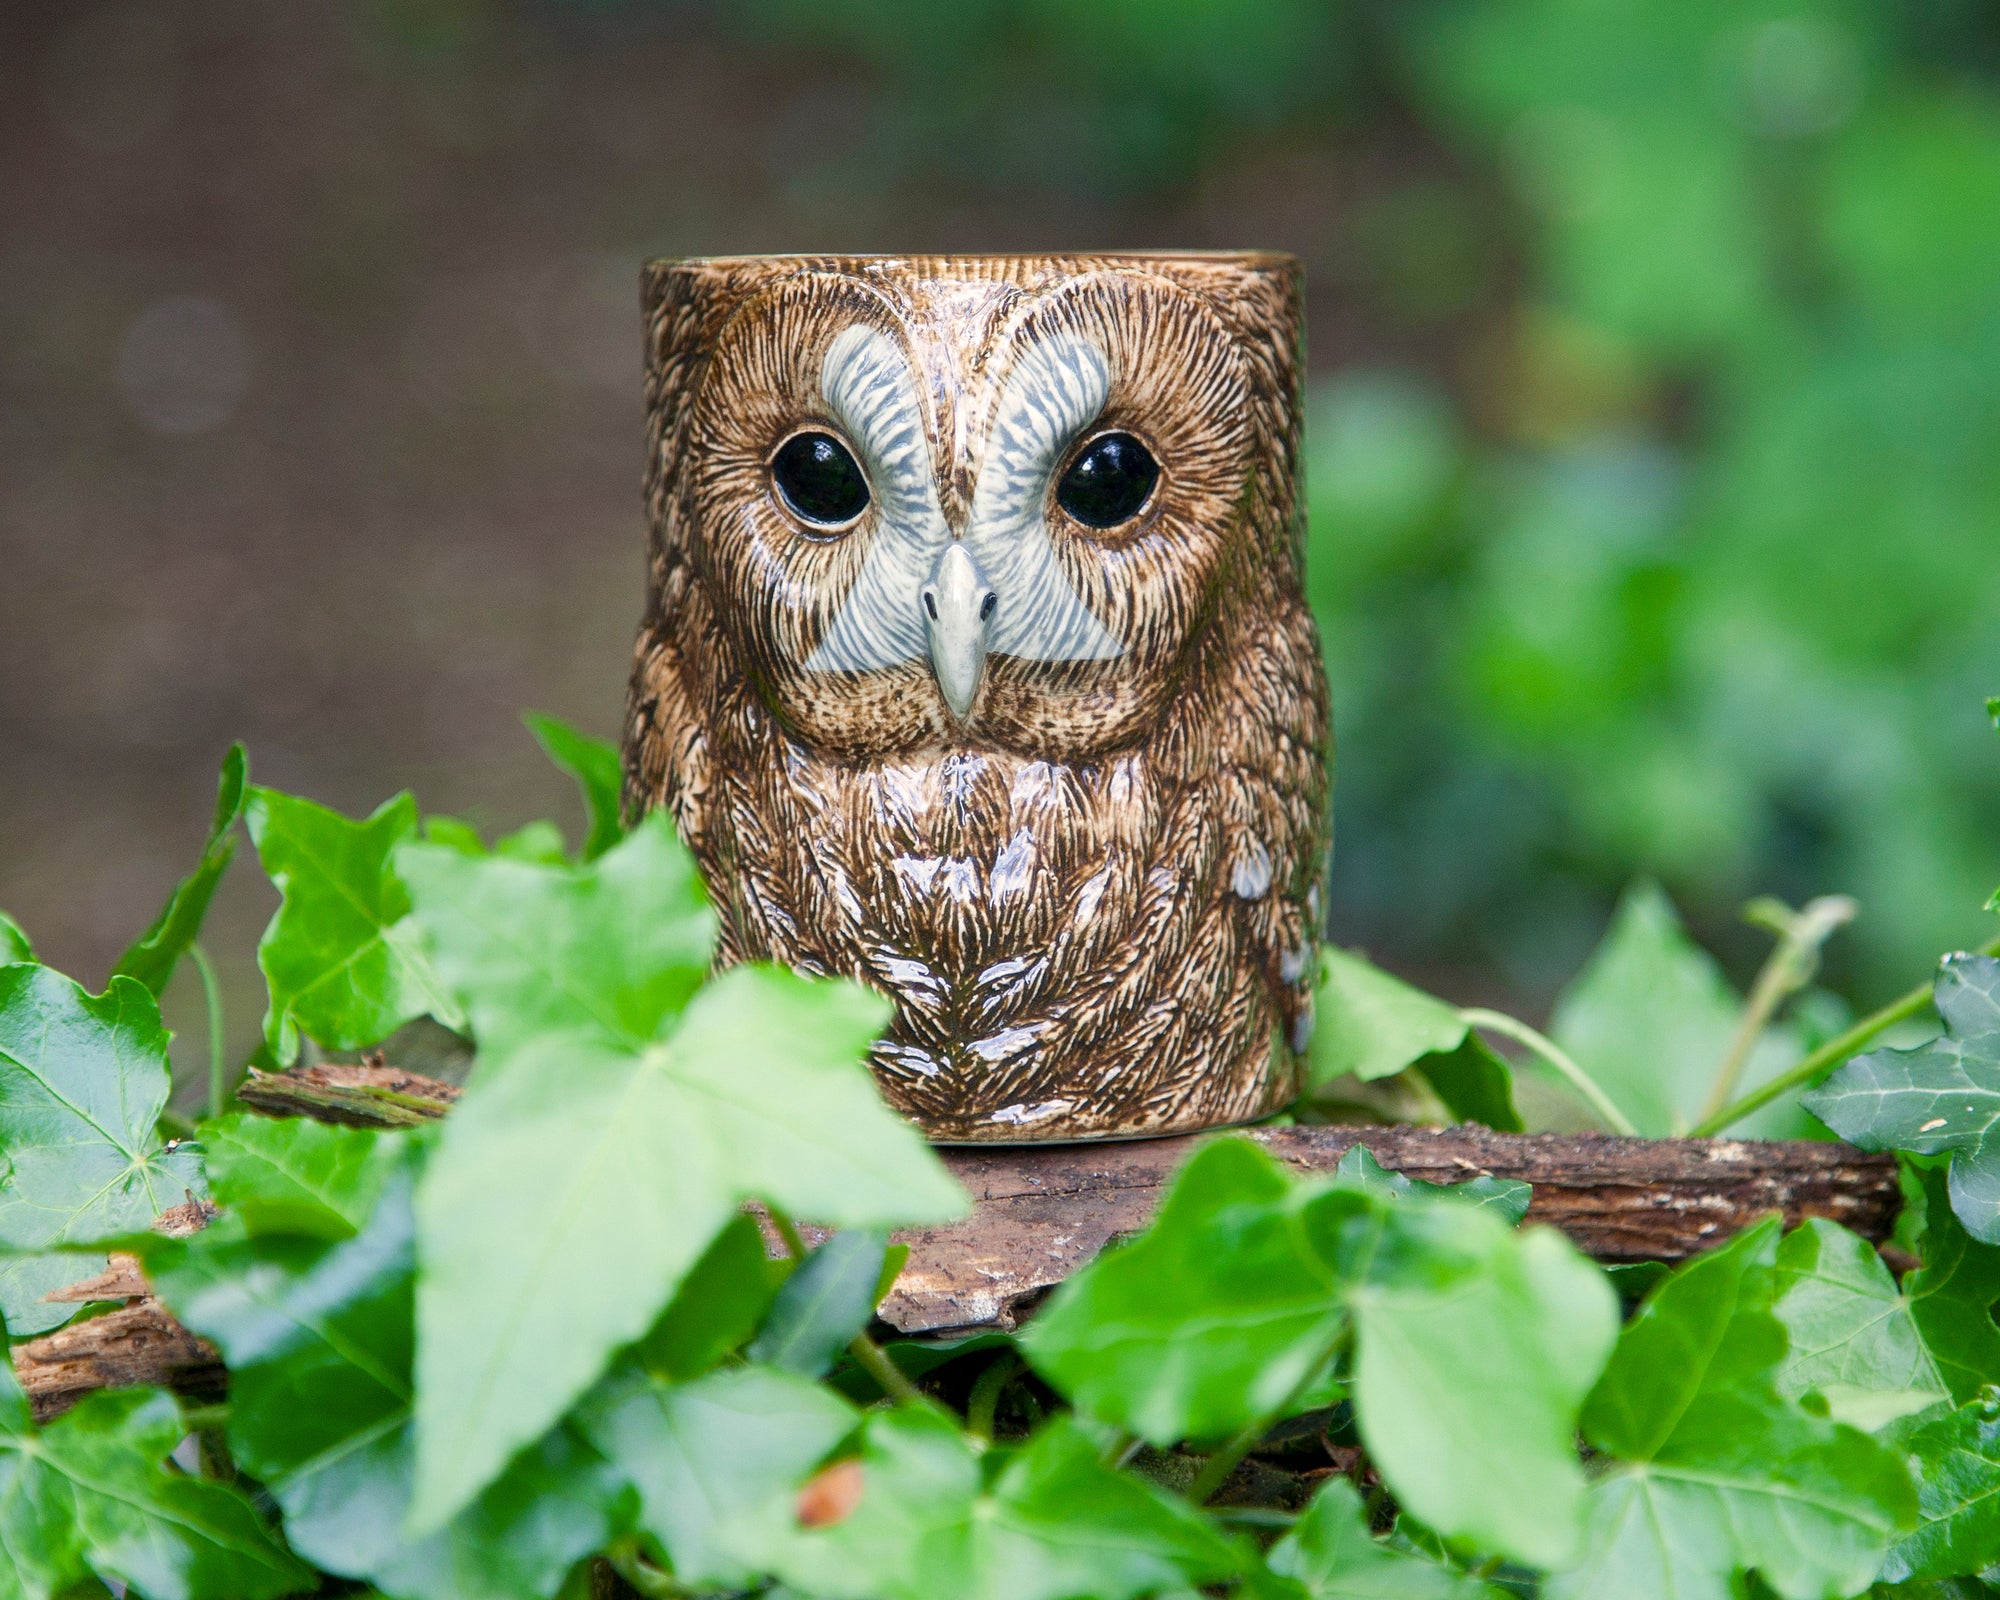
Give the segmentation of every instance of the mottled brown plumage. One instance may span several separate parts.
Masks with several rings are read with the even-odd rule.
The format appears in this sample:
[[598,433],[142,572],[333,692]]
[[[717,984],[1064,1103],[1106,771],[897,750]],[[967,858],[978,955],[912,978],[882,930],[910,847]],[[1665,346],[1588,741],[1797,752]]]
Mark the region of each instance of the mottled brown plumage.
[[[1326,708],[1316,631],[1301,596],[1297,494],[1299,275],[1284,256],[1158,256],[742,259],[657,264],[648,271],[651,569],[625,734],[629,804],[671,806],[722,907],[721,960],[762,959],[859,978],[898,1002],[873,1064],[887,1097],[942,1142],[1072,1139],[1176,1132],[1257,1118],[1290,1098],[1310,1017],[1326,828]],[[959,719],[922,651],[912,564],[948,539],[1004,574],[975,699]],[[874,495],[857,524],[831,534],[803,524],[772,485],[774,452],[803,427],[853,434]],[[1150,499],[1127,524],[1099,531],[1065,514],[1049,488],[1082,446],[1115,428],[1143,440],[1161,469]],[[1000,437],[1025,438],[1054,395],[1085,407],[1045,485],[1025,444],[1016,452],[1038,498],[1018,526],[990,507],[1009,505]],[[880,373],[883,415],[859,424],[843,372]]]

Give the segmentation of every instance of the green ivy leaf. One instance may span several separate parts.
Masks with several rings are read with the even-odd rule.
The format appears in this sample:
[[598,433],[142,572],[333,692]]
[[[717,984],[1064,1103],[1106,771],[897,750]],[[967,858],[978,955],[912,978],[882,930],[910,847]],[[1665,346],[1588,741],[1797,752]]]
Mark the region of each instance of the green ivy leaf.
[[1971,1401],[1985,1385],[2000,1383],[2000,1328],[1995,1325],[1992,1309],[2000,1299],[2000,1250],[1973,1241],[1958,1221],[1944,1175],[1931,1167],[1919,1173],[1925,1199],[1924,1266],[1907,1276],[1904,1287],[1912,1318],[1953,1399],[1962,1404]]
[[1964,1576],[1935,1580],[1915,1580],[1902,1583],[1879,1582],[1866,1590],[1866,1600],[1991,1600],[1994,1590],[1976,1576]]
[[759,1195],[801,1215],[847,1227],[944,1218],[963,1210],[962,1193],[910,1130],[882,1107],[860,1059],[884,1018],[880,1003],[860,991],[761,968],[737,968],[705,988],[668,1039],[635,1051],[553,1039],[478,1077],[448,1123],[419,1200],[425,1274],[420,1299],[420,1516],[436,1516],[472,1491],[595,1379],[613,1350],[641,1335],[740,1202]]
[[1790,1353],[1775,1379],[1778,1392],[1795,1401],[1811,1391],[1822,1395],[1835,1419],[1873,1431],[1893,1420],[1950,1399],[1950,1386],[1924,1341],[1909,1303],[1873,1247],[1851,1232],[1825,1219],[1809,1219],[1782,1240],[1776,1253],[1774,1313],[1787,1332]]
[[1456,1009],[1380,969],[1359,955],[1329,947],[1322,952],[1322,978],[1315,1008],[1317,1022],[1308,1052],[1309,1076],[1315,1085],[1349,1073],[1365,1082],[1397,1074],[1428,1054],[1455,1051],[1469,1030]]
[[[491,853],[476,826],[460,818],[434,814],[424,817],[422,824],[422,836],[426,842],[439,845],[472,857],[484,856]],[[559,839],[556,850],[550,861],[559,863],[566,858]]]
[[1889,1583],[1975,1574],[2000,1562],[2000,1391],[1987,1389],[1978,1400],[1915,1431],[1906,1442],[1906,1453],[1917,1482],[1918,1527],[1890,1551],[1881,1575]]
[[353,1236],[366,1221],[398,1156],[397,1144],[373,1131],[325,1124],[303,1119],[277,1119],[246,1113],[234,1113],[201,1126],[202,1149],[212,1195],[254,1234],[295,1234],[332,1240]]
[[102,1253],[88,1254],[53,1253],[24,1255],[0,1252],[0,1318],[5,1320],[9,1333],[17,1339],[31,1338],[63,1326],[83,1308],[75,1304],[46,1301],[44,1297],[103,1270],[108,1260]]
[[1507,1132],[1523,1127],[1512,1100],[1512,1070],[1473,1033],[1455,1008],[1388,974],[1354,953],[1330,949],[1322,952],[1322,977],[1314,1008],[1318,1021],[1308,1052],[1308,1081],[1317,1086],[1349,1073],[1365,1083],[1413,1068],[1422,1073],[1454,1116]]
[[594,860],[616,845],[624,832],[621,819],[622,761],[616,744],[587,736],[560,720],[544,714],[528,713],[523,719],[550,760],[572,776],[578,787],[586,810],[588,830],[581,857],[586,861]]
[[650,820],[595,864],[559,870],[415,845],[400,854],[443,973],[462,993],[481,1052],[477,1075],[446,1126],[420,1193],[419,1477],[412,1529],[444,1520],[594,1382],[615,1350],[643,1335],[741,1202],[759,1197],[816,1222],[863,1229],[960,1215],[965,1198],[912,1129],[884,1108],[861,1061],[889,1015],[886,1003],[854,984],[741,966],[694,991],[713,927],[687,855],[662,818]]
[[1266,1554],[1269,1570],[1300,1583],[1311,1600],[1483,1600],[1491,1600],[1496,1590],[1414,1555],[1391,1549],[1371,1536],[1357,1489],[1346,1478],[1333,1478],[1323,1486],[1289,1532]]
[[1411,1064],[1457,1121],[1478,1123],[1498,1131],[1520,1132],[1526,1127],[1514,1102],[1513,1068],[1489,1047],[1476,1031],[1469,1030],[1455,1050],[1427,1054]]
[[1627,1310],[1635,1309],[1645,1296],[1670,1274],[1670,1269],[1665,1263],[1657,1261],[1605,1265],[1604,1270]]
[[1356,1347],[1351,1388],[1362,1435],[1388,1484],[1412,1513],[1441,1530],[1543,1565],[1565,1556],[1575,1539],[1584,1481],[1571,1443],[1577,1412],[1616,1336],[1616,1301],[1602,1275],[1552,1231],[1513,1232],[1508,1217],[1355,1163],[1348,1183],[1303,1185],[1253,1143],[1226,1138],[1204,1146],[1181,1173],[1151,1229],[1066,1282],[1022,1336],[1033,1364],[1089,1413],[1162,1445],[1183,1437],[1215,1439],[1279,1411],[1330,1360],[1350,1319]]
[[565,842],[560,831],[553,823],[538,818],[495,840],[491,853],[497,856],[552,865],[561,865],[567,861]]
[[[1629,1117],[1643,1136],[1677,1136],[1693,1125],[1739,1022],[1741,1003],[1717,963],[1688,937],[1673,904],[1655,883],[1640,882],[1627,891],[1600,946],[1557,1004],[1550,1032]],[[1793,1028],[1781,1023],[1767,1030],[1744,1068],[1740,1088],[1751,1089],[1789,1065],[1799,1055]],[[1804,1131],[1794,1108],[1781,1102],[1745,1120],[1736,1131],[1750,1137],[1788,1137]]]
[[793,1491],[854,1427],[860,1413],[826,1387],[792,1373],[753,1365],[728,1368],[685,1383],[662,1382],[627,1368],[613,1373],[579,1407],[577,1423],[598,1450],[637,1487],[641,1529],[659,1544],[681,1585],[749,1589],[769,1570],[767,1553],[793,1520]]
[[[1996,729],[2000,731],[2000,697],[1993,697],[1986,700],[1986,710]],[[2000,888],[1996,888],[1984,908],[1989,911],[2000,912]]]
[[17,922],[0,910],[0,965],[35,961],[35,957],[32,945],[26,934]]
[[[532,1443],[478,1499],[441,1531],[413,1542],[399,1533],[415,1475],[412,1382],[414,1267],[413,1183],[421,1145],[415,1136],[329,1129],[356,1146],[340,1166],[357,1170],[382,1148],[393,1156],[379,1201],[359,1232],[348,1239],[248,1234],[234,1214],[189,1239],[145,1241],[148,1276],[181,1322],[218,1346],[231,1372],[230,1449],[242,1468],[265,1484],[284,1513],[289,1539],[301,1554],[327,1572],[367,1581],[396,1600],[536,1600],[555,1591],[570,1568],[610,1537],[619,1489],[617,1475],[579,1435],[563,1427]],[[286,1121],[278,1128],[304,1131],[314,1124]]]
[[1489,1173],[1480,1173],[1461,1182],[1449,1185],[1419,1184],[1400,1173],[1384,1169],[1366,1145],[1356,1143],[1344,1153],[1334,1168],[1338,1177],[1393,1198],[1416,1190],[1491,1209],[1511,1226],[1519,1224],[1526,1215],[1532,1199],[1532,1186],[1524,1181],[1499,1178]]
[[725,1226],[690,1270],[672,1302],[634,1351],[646,1371],[666,1380],[689,1380],[703,1373],[751,1339],[770,1310],[777,1290],[791,1271],[791,1261],[767,1257],[762,1233],[755,1219],[744,1214]]
[[568,859],[566,845],[560,830],[547,820],[533,820],[511,833],[498,838],[489,850],[475,826],[461,819],[433,815],[423,818],[423,836],[426,842],[445,846],[465,855],[476,857],[491,855],[554,866],[566,865]]
[[868,1325],[880,1296],[878,1289],[889,1251],[886,1235],[868,1230],[847,1230],[833,1234],[792,1273],[778,1291],[767,1320],[746,1353],[749,1360],[814,1378],[825,1375],[837,1355]]
[[88,1396],[45,1429],[36,1430],[11,1367],[0,1371],[0,1594],[44,1600],[96,1578],[126,1584],[151,1600],[260,1600],[310,1589],[313,1576],[289,1555],[243,1498],[231,1488],[166,1470],[162,1463],[187,1431],[172,1397],[153,1389],[104,1390]]
[[580,1561],[604,1546],[621,1524],[622,1479],[570,1424],[563,1424],[532,1443],[515,1457],[504,1472],[441,1530],[414,1541],[403,1541],[394,1531],[409,1502],[414,1480],[414,1456],[408,1432],[399,1435],[394,1453],[364,1466],[367,1475],[350,1497],[331,1507],[320,1533],[345,1539],[348,1552],[388,1531],[391,1548],[378,1553],[368,1576],[377,1589],[395,1600],[536,1600],[555,1592]]
[[1986,1244],[2000,1244],[2000,1142],[1994,1135],[2000,1120],[2000,960],[1957,953],[1941,962],[1933,993],[1946,1030],[1941,1037],[1912,1050],[1884,1049],[1850,1060],[1801,1101],[1805,1108],[1850,1142],[1865,1150],[1897,1149],[1924,1155],[1950,1153],[1950,1201],[1968,1232]]
[[1532,1202],[1532,1186],[1525,1181],[1500,1178],[1494,1175],[1482,1173],[1460,1183],[1441,1187],[1441,1192],[1449,1198],[1489,1210],[1510,1226],[1517,1226],[1525,1219]]
[[692,858],[676,838],[670,816],[656,811],[606,858],[583,867],[469,855],[432,844],[407,846],[397,860],[418,901],[438,973],[464,1004],[483,1067],[552,1033],[628,1048],[649,1044],[679,1015],[710,970],[715,923]]
[[1419,1189],[1394,1202],[1338,1188],[1314,1200],[1306,1223],[1334,1268],[1354,1323],[1356,1348],[1350,1385],[1359,1432],[1383,1478],[1409,1513],[1439,1532],[1532,1565],[1553,1566],[1573,1556],[1585,1486],[1572,1443],[1578,1411],[1611,1350],[1617,1329],[1617,1300],[1603,1274],[1552,1229],[1518,1231],[1492,1210]]
[[1359,1187],[1392,1199],[1413,1192],[1416,1182],[1401,1173],[1384,1168],[1366,1145],[1357,1143],[1342,1154],[1334,1169],[1336,1176]]
[[1300,1213],[1312,1194],[1255,1144],[1234,1137],[1206,1144],[1182,1168],[1153,1224],[1138,1238],[1107,1253],[1060,1285],[1020,1336],[1033,1365],[1085,1411],[1161,1447],[1184,1438],[1219,1440],[1274,1410],[1328,1360],[1346,1319],[1331,1272],[1303,1230]]
[[1583,1415],[1586,1437],[1616,1462],[1591,1487],[1588,1550],[1580,1565],[1547,1581],[1547,1600],[1591,1600],[1613,1594],[1624,1600],[1729,1600],[1734,1576],[1752,1570],[1785,1600],[1852,1594],[1872,1581],[1891,1539],[1914,1515],[1909,1480],[1894,1455],[1857,1430],[1810,1416],[1780,1394],[1775,1384],[1788,1352],[1784,1329],[1772,1312],[1779,1219],[1773,1217],[1677,1271],[1653,1292],[1627,1328]]
[[1117,1600],[1222,1581],[1244,1570],[1255,1558],[1223,1537],[1188,1503],[1100,1463],[1096,1447],[1067,1416],[1054,1419],[994,1471],[989,1485],[975,1450],[952,1419],[925,1405],[869,1415],[861,1456],[864,1489],[858,1508],[841,1523],[774,1541],[778,1574],[805,1592],[829,1600],[1006,1600]]
[[[892,1339],[883,1343],[884,1352],[904,1375],[915,1380],[961,1358],[1003,1350],[1020,1351],[1020,1342],[1013,1333],[989,1332],[944,1339]],[[879,1385],[851,1366],[837,1369],[830,1382],[850,1397],[864,1402],[873,1400],[881,1393]]]
[[171,1089],[167,1036],[153,995],[132,978],[114,978],[102,996],[91,996],[73,981],[45,967],[23,964],[0,967],[0,1145],[9,1165],[0,1197],[0,1312],[16,1336],[42,1332],[67,1320],[77,1307],[43,1303],[41,1295],[102,1269],[103,1259],[41,1255],[148,1229],[156,1215],[204,1188],[199,1161],[191,1147],[166,1148],[156,1126]]
[[234,855],[236,844],[234,828],[243,808],[247,777],[247,758],[242,744],[232,744],[223,761],[210,831],[195,871],[177,885],[151,926],[122,954],[113,969],[114,975],[131,976],[145,985],[156,997],[163,993],[183,953],[198,935],[214,893]]
[[417,831],[417,805],[407,793],[397,796],[359,823],[304,798],[253,785],[245,805],[246,821],[260,860],[284,900],[261,939],[257,956],[271,992],[265,1034],[280,1065],[295,1059],[300,1031],[328,1047],[347,1049],[375,1043],[415,1017],[427,1014],[449,1027],[463,1026],[463,1015],[432,969],[410,911],[410,896],[390,864],[395,847]]

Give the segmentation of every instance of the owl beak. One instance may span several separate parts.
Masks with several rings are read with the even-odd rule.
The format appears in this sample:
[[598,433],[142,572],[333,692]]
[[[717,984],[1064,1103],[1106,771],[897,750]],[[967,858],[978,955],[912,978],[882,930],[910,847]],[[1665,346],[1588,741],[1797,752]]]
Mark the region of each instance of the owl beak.
[[998,601],[964,544],[954,540],[941,554],[931,577],[921,592],[929,651],[936,680],[955,717],[963,722],[972,707],[983,674],[989,631]]

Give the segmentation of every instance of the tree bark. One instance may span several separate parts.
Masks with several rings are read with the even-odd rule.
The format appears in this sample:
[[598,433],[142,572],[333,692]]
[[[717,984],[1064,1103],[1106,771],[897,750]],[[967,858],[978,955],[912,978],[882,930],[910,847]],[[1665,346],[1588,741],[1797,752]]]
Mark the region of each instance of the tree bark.
[[207,1398],[222,1394],[227,1379],[215,1349],[183,1328],[157,1300],[147,1297],[13,1348],[14,1371],[38,1421],[47,1421],[93,1390],[161,1383],[189,1395]]
[[447,1112],[461,1093],[456,1086],[379,1063],[379,1057],[360,1065],[329,1063],[286,1072],[265,1072],[253,1068],[236,1092],[239,1101],[272,1116],[302,1115],[318,1121],[364,1127],[395,1128],[414,1126],[437,1119]]
[[[1901,1202],[1894,1158],[1831,1142],[1635,1139],[1593,1134],[1512,1135],[1469,1125],[1443,1129],[1402,1125],[1252,1129],[1243,1134],[1303,1173],[1327,1173],[1353,1145],[1364,1144],[1384,1167],[1433,1184],[1450,1184],[1481,1174],[1526,1181],[1534,1187],[1527,1221],[1550,1224],[1600,1262],[1679,1261],[1720,1243],[1763,1214],[1782,1211],[1789,1226],[1807,1217],[1827,1217],[1878,1243],[1891,1231]],[[1141,1230],[1156,1209],[1170,1178],[1204,1135],[1131,1143],[948,1150],[939,1152],[977,1202],[970,1218],[946,1227],[905,1231],[912,1255],[880,1315],[905,1333],[946,1334],[984,1327],[1010,1328],[1040,1296],[1095,1256],[1111,1239]]]
[[[1481,1174],[1526,1181],[1533,1189],[1528,1221],[1552,1225],[1601,1262],[1679,1261],[1722,1242],[1757,1217],[1776,1211],[1792,1226],[1807,1217],[1829,1218],[1878,1243],[1889,1235],[1901,1202],[1895,1159],[1836,1143],[1716,1140],[1646,1140],[1597,1135],[1514,1135],[1467,1127],[1339,1126],[1252,1129],[1242,1133],[1301,1173],[1329,1173],[1352,1146],[1364,1144],[1384,1167],[1422,1181],[1447,1185]],[[1206,1135],[1121,1143],[945,1149],[939,1155],[974,1196],[972,1216],[951,1226],[903,1231],[911,1255],[879,1315],[903,1335],[943,1336],[1014,1327],[1046,1292],[1092,1259],[1108,1242],[1144,1228],[1179,1166]],[[40,1415],[52,1414],[92,1387],[152,1382],[212,1393],[223,1380],[213,1352],[143,1294],[121,1309],[14,1348],[16,1371]],[[407,1127],[444,1116],[458,1095],[454,1087],[376,1063],[253,1075],[238,1096],[258,1109],[362,1126]],[[110,1275],[58,1297],[125,1297],[144,1285],[116,1262]],[[176,1217],[170,1225],[178,1232],[201,1219]]]

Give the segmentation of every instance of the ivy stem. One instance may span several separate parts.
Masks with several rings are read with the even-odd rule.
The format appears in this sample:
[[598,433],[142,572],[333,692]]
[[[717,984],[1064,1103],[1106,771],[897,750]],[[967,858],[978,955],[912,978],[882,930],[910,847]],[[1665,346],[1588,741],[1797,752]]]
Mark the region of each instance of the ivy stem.
[[216,971],[198,939],[188,945],[188,954],[198,973],[203,989],[206,1006],[209,1059],[208,1092],[208,1114],[210,1118],[220,1117],[228,1109],[229,1099],[226,1068],[223,1001]]
[[1205,1505],[1234,1469],[1255,1447],[1272,1425],[1273,1418],[1268,1414],[1257,1417],[1219,1450],[1209,1456],[1187,1490],[1187,1497],[1195,1506]]
[[856,1335],[847,1348],[849,1354],[891,1399],[898,1404],[922,1403],[924,1395],[895,1364],[878,1343],[864,1331]]
[[966,1413],[967,1429],[975,1437],[987,1443],[993,1441],[998,1403],[1008,1383],[1020,1367],[1019,1359],[1012,1350],[1002,1352],[981,1372],[968,1397]]
[[796,1224],[785,1211],[776,1205],[766,1201],[765,1209],[789,1256],[796,1262],[803,1263],[811,1253],[810,1247],[804,1239]]
[[1303,1376],[1277,1407],[1252,1420],[1220,1449],[1208,1458],[1186,1491],[1186,1498],[1196,1506],[1205,1505],[1242,1460],[1251,1452],[1273,1425],[1289,1413],[1309,1390],[1327,1364],[1335,1358],[1346,1339],[1348,1330],[1344,1317],[1342,1324],[1323,1351],[1306,1368]]
[[1560,1074],[1611,1132],[1637,1138],[1638,1131],[1631,1121],[1571,1056],[1540,1031],[1506,1014],[1481,1007],[1470,1007],[1459,1010],[1458,1015],[1468,1026],[1500,1034],[1526,1046]]
[[638,1550],[627,1541],[620,1541],[606,1550],[604,1558],[625,1582],[648,1600],[682,1600],[693,1593],[682,1587],[668,1574],[644,1560]]
[[1720,1061],[1709,1092],[1696,1118],[1704,1122],[1729,1104],[1750,1055],[1783,1002],[1810,981],[1819,967],[1820,950],[1829,937],[1858,913],[1858,904],[1846,895],[1818,897],[1796,912],[1774,899],[1753,900],[1747,911],[1748,920],[1777,932],[1777,942],[1755,978],[1736,1029]]
[[[848,1343],[847,1352],[889,1398],[899,1404],[920,1403],[924,1398],[923,1394],[888,1356],[879,1344],[864,1330]],[[795,1261],[803,1263],[812,1252],[796,1224],[782,1208],[766,1199],[764,1208],[788,1253]]]
[[[1928,981],[1861,1020],[1800,1060],[1796,1065],[1703,1120],[1690,1131],[1694,1137],[1713,1137],[1744,1117],[1793,1089],[1814,1083],[1889,1028],[1921,1013],[1933,1000],[1933,984]],[[1975,953],[1987,957],[2000,956],[2000,937],[1981,945]]]
[[1300,1514],[1269,1507],[1232,1507],[1219,1508],[1212,1514],[1225,1523],[1256,1528],[1290,1529],[1300,1521]]

